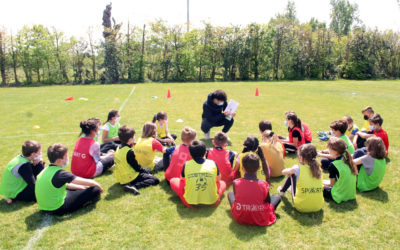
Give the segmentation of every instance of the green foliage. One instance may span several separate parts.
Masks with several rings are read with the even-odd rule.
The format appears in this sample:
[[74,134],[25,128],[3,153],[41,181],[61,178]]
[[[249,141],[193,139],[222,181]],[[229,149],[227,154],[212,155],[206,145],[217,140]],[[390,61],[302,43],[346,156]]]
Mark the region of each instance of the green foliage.
[[347,35],[351,30],[353,24],[358,21],[358,6],[356,3],[352,4],[347,0],[331,0],[330,3],[332,7],[331,14],[331,21],[330,25],[331,29],[339,35]]

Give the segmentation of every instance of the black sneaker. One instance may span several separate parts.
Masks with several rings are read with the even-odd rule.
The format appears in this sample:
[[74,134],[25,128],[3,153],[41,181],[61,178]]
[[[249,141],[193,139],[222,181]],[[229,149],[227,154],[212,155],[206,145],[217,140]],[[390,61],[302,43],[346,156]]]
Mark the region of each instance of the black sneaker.
[[135,195],[139,195],[140,193],[134,186],[130,185],[125,185],[124,188],[124,190],[131,193]]

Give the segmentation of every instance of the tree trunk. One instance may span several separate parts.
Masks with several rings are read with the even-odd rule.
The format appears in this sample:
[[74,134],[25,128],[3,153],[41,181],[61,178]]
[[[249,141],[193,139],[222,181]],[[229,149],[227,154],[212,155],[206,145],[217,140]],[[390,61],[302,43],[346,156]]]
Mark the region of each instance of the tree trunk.
[[3,34],[0,30],[0,69],[2,80],[2,84],[5,85],[6,85],[6,78],[5,61],[5,54],[4,45]]
[[18,77],[17,74],[17,57],[16,53],[14,49],[13,37],[11,34],[11,46],[12,58],[13,68],[15,83],[19,83]]
[[139,79],[137,79],[141,82],[144,82],[144,62],[145,44],[145,29],[146,25],[144,23],[143,27],[142,40],[142,46],[140,62],[139,69]]

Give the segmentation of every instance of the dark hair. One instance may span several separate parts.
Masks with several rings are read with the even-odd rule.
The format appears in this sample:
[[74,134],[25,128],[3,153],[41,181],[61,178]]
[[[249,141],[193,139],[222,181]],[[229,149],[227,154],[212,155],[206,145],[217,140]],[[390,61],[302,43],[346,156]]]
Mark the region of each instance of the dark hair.
[[96,131],[98,127],[98,123],[94,120],[90,119],[86,121],[85,120],[80,122],[80,125],[81,131],[79,135],[80,137],[83,134],[88,135],[92,132],[90,131]]
[[184,127],[184,128],[181,133],[181,138],[182,142],[186,143],[189,142],[190,142],[196,138],[196,134],[197,134],[196,130],[192,129],[194,128],[188,127]]
[[95,121],[97,124],[101,124],[101,120],[100,119],[96,117],[93,117],[88,120],[92,120]]
[[301,121],[297,116],[297,114],[293,111],[289,111],[285,113],[287,119],[293,121],[294,125],[294,127],[299,127],[297,128],[302,129]]
[[259,156],[253,153],[250,153],[243,157],[242,162],[243,167],[247,173],[256,173],[260,166],[260,160]]
[[263,171],[266,177],[266,181],[268,181],[270,177],[269,174],[268,165],[265,158],[262,150],[259,146],[259,142],[257,138],[253,136],[248,136],[245,140],[243,144],[244,147],[242,153],[251,152],[256,152],[261,160],[262,166]]
[[216,146],[218,147],[222,147],[228,142],[228,138],[226,134],[225,133],[220,131],[215,134],[214,139],[213,139]]
[[50,163],[54,163],[59,159],[63,159],[68,150],[68,149],[65,145],[58,143],[57,143],[48,147],[47,154],[48,158],[50,161]]
[[298,154],[298,155],[302,157],[305,163],[310,166],[310,170],[312,174],[313,177],[318,179],[321,178],[322,171],[321,170],[319,162],[316,159],[317,155],[317,151],[315,146],[311,144],[303,144],[303,145],[299,147]]
[[161,111],[159,112],[153,116],[153,118],[152,122],[155,123],[157,121],[165,119],[167,117],[167,113],[163,111]]
[[344,116],[343,119],[347,121],[348,125],[349,124],[354,122],[351,116]]
[[32,140],[28,140],[24,142],[22,146],[22,154],[24,157],[28,157],[31,156],[32,153],[34,153],[38,152],[41,148],[41,144],[38,142]]
[[373,136],[375,137],[370,137],[367,139],[365,144],[369,153],[370,156],[377,159],[382,159],[386,157],[386,151],[385,146],[383,140],[379,137]]
[[109,111],[107,119],[105,123],[104,124],[108,122],[114,117],[118,114],[118,110],[112,110],[110,111]]
[[194,140],[189,146],[189,150],[190,154],[194,160],[195,159],[203,158],[206,152],[206,147],[204,143],[204,142],[198,140]]
[[348,150],[347,151],[347,146],[345,142],[342,139],[334,137],[331,137],[328,142],[328,148],[335,151],[340,155],[344,157],[344,161],[349,167],[351,171],[354,175],[357,175],[358,174],[358,170],[352,159],[352,157]]
[[362,111],[362,113],[367,112],[374,114],[374,111],[371,106],[369,106],[365,107]]
[[155,124],[151,122],[146,122],[143,127],[142,132],[141,138],[146,138],[155,137],[156,135],[157,129]]
[[342,119],[343,120],[338,120],[333,122],[330,124],[330,128],[341,132],[341,134],[345,134],[346,131],[348,127],[348,124],[346,120]]
[[270,121],[264,120],[260,122],[259,125],[259,129],[262,133],[263,132],[266,130],[272,130],[272,125]]
[[118,131],[118,136],[121,142],[127,144],[130,139],[134,137],[135,134],[135,130],[132,128],[126,125],[120,127]]
[[374,114],[370,119],[369,117],[369,121],[370,121],[374,124],[379,124],[381,127],[383,123],[383,118],[379,115],[381,114]]
[[220,100],[226,102],[227,100],[227,96],[225,92],[226,91],[224,91],[220,89],[218,90],[217,90],[212,93],[213,97],[214,98],[218,100]]

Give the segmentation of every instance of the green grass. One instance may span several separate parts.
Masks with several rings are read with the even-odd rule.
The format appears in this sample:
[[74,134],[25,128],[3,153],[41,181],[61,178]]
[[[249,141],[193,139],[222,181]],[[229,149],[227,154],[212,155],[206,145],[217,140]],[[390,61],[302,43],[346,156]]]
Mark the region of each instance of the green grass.
[[[390,142],[390,158],[385,177],[378,190],[366,193],[357,193],[357,199],[340,205],[327,201],[321,213],[301,214],[294,210],[290,200],[285,199],[277,209],[278,221],[270,227],[254,227],[239,225],[231,218],[229,204],[225,195],[219,207],[194,210],[187,209],[167,186],[161,173],[157,175],[162,181],[160,185],[142,190],[138,197],[123,191],[112,174],[107,174],[96,179],[105,190],[100,201],[71,215],[53,218],[53,223],[36,244],[35,248],[250,248],[334,248],[400,248],[400,207],[399,186],[400,120],[398,116],[400,104],[400,81],[331,81],[327,82],[311,81],[291,82],[156,84],[89,86],[58,86],[34,88],[0,88],[0,104],[3,120],[0,131],[0,173],[11,158],[20,153],[21,144],[28,139],[34,139],[42,144],[44,155],[48,146],[57,142],[66,143],[71,154],[78,135],[80,121],[95,116],[105,119],[109,110],[119,108],[135,85],[135,91],[121,113],[121,124],[127,124],[135,128],[139,137],[143,123],[151,119],[154,113],[163,110],[169,114],[169,129],[179,134],[184,125],[196,128],[202,138],[200,129],[202,105],[208,93],[222,87],[228,94],[228,98],[238,101],[240,105],[234,125],[229,135],[232,142],[231,150],[240,151],[245,138],[250,135],[259,136],[258,121],[265,119],[271,120],[275,132],[287,136],[287,131],[283,124],[285,111],[295,110],[301,119],[308,123],[315,139],[317,130],[327,130],[330,122],[350,114],[358,125],[362,125],[361,109],[370,104],[384,119],[383,126],[388,133]],[[0,248],[23,248],[38,228],[44,216],[39,210],[37,204],[17,202],[9,206],[4,200],[0,200]],[[271,194],[275,194],[283,178],[272,180]],[[286,168],[298,163],[296,157],[286,157]],[[325,143],[314,141],[319,150],[325,148]],[[70,95],[76,99],[70,103],[62,100]],[[166,99],[167,89],[171,89],[172,99]],[[256,86],[260,92],[259,98],[254,96]],[[79,101],[79,97],[86,97],[89,101]],[[176,119],[183,119],[185,123],[176,123]],[[41,129],[33,129],[33,125],[39,125]]]

